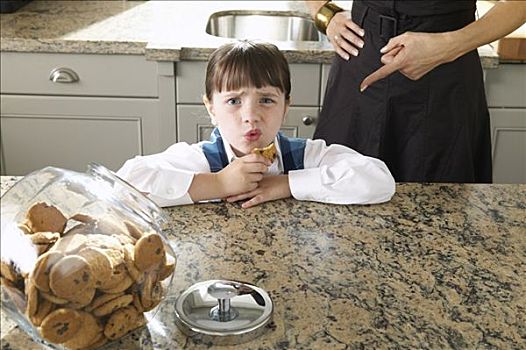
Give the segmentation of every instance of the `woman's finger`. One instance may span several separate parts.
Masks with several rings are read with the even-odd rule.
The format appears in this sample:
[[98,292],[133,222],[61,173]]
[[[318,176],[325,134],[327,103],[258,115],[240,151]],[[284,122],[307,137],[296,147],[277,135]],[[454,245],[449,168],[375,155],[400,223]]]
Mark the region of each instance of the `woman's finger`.
[[356,23],[349,19],[345,23],[346,26],[355,33],[362,37],[363,37],[365,33],[363,28],[359,27]]
[[[354,56],[358,56],[358,50],[364,46],[364,41],[355,34],[352,32],[348,30],[347,30],[342,33],[341,44],[342,48]],[[348,50],[354,50],[354,54],[351,52]]]
[[364,42],[361,37],[360,37],[353,32],[350,31],[350,30],[346,30],[342,32],[342,39],[351,44],[355,47],[360,49],[364,46]]
[[384,64],[386,64],[391,63],[402,48],[401,46],[398,46],[382,56],[381,58],[381,62]]
[[334,48],[338,55],[344,59],[344,60],[348,60],[350,59],[350,55],[357,56],[358,54],[358,50],[354,47],[349,44],[345,39],[337,35],[334,35],[332,43]]
[[364,79],[360,85],[360,91],[363,92],[369,86],[375,82],[388,76],[401,68],[400,63],[393,59],[393,61],[383,66],[377,70],[372,73]]
[[398,46],[403,46],[403,36],[404,34],[397,36],[390,39],[386,45],[382,48],[381,47],[380,52],[384,54],[388,52]]
[[337,54],[345,60],[347,60],[347,62],[350,58],[350,54],[346,51],[341,48],[342,47],[337,47],[336,50]]
[[328,37],[335,50],[337,54],[345,60],[347,60],[350,58],[349,54],[342,49],[341,48],[339,42],[342,39],[336,34],[331,37],[330,37],[328,32]]

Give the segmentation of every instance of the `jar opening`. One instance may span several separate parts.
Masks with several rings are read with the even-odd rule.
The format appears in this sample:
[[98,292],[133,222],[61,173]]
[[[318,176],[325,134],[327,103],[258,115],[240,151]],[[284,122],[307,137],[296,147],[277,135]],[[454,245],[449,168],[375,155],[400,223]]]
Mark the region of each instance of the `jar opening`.
[[136,215],[146,222],[155,226],[160,229],[169,221],[165,213],[150,199],[130,184],[102,165],[95,163],[88,163],[88,173],[106,182],[113,188],[115,195],[121,202],[120,204],[125,206],[132,210]]

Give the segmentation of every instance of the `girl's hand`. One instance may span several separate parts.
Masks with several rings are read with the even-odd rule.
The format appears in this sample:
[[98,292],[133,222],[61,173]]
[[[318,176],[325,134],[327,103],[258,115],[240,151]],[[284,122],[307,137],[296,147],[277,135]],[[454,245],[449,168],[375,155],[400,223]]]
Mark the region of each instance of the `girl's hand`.
[[253,154],[249,154],[236,159],[217,174],[219,183],[223,193],[228,197],[254,190],[258,187],[258,183],[263,179],[263,175],[268,169],[270,161],[260,155]]
[[407,32],[398,36],[391,38],[388,43],[380,52],[384,54],[381,58],[381,62],[385,64],[380,68],[365,78],[360,85],[360,90],[363,91],[369,86],[375,82],[388,76],[394,72],[399,71],[408,78],[412,80],[417,80],[439,65],[455,59],[448,56],[448,49],[449,45],[447,37],[444,33],[419,33]]
[[278,175],[276,176],[268,176],[259,181],[257,188],[238,195],[232,196],[225,198],[229,202],[233,202],[241,200],[250,199],[242,204],[243,209],[255,206],[262,203],[283,198],[287,198],[291,196],[291,192],[289,186],[288,175]]
[[342,11],[335,14],[333,18],[330,21],[326,31],[327,37],[337,52],[343,59],[348,60],[350,59],[350,55],[354,56],[358,56],[360,49],[364,46],[364,42],[362,38],[364,35],[364,30],[351,20],[351,11]]

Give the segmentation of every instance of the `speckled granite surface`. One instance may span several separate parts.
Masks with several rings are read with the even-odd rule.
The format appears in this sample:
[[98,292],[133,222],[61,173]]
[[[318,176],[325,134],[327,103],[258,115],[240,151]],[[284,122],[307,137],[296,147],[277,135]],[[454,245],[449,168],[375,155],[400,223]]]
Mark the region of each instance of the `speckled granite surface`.
[[[291,11],[297,14],[305,13],[306,9],[301,1],[124,1],[33,1],[13,14],[0,14],[1,36],[1,51],[120,54],[144,54],[148,59],[162,61],[195,60],[206,60],[213,49],[230,40],[209,35],[204,31],[210,14],[218,11],[247,9],[252,10]],[[302,42],[280,41],[274,42],[285,54],[290,63],[330,63],[334,55],[333,47],[325,40],[321,42]],[[498,57],[492,47],[486,46],[479,49],[484,69],[498,66]]]
[[[202,349],[210,346],[184,336],[174,326],[174,303],[178,294],[196,282],[218,278],[236,279],[256,284],[269,292],[275,304],[274,319],[262,337],[231,349],[381,349],[385,348],[408,349],[446,348],[461,349],[524,349],[526,339],[526,185],[399,184],[392,202],[373,206],[340,206],[285,200],[266,204],[254,209],[244,210],[235,204],[207,204],[166,209],[171,219],[169,236],[178,257],[175,281],[155,321],[107,349]],[[2,314],[2,349],[39,349],[35,343]],[[1,177],[2,194],[16,178]]]

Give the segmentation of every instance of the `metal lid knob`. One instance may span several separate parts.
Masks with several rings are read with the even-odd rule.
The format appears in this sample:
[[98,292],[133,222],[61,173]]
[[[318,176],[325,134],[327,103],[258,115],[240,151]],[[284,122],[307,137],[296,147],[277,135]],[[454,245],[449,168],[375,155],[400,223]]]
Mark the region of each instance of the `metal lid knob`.
[[236,309],[231,306],[231,298],[235,296],[252,293],[252,289],[246,287],[236,282],[218,281],[208,287],[208,293],[218,301],[218,305],[214,307],[210,310],[210,315],[211,319],[221,322],[231,321],[237,317],[239,313]]
[[237,344],[252,340],[264,332],[266,324],[270,321],[273,310],[273,304],[268,294],[262,289],[252,285],[236,281],[218,280],[211,280],[195,284],[180,295],[176,303],[176,324],[182,332],[190,336],[219,345],[226,344]]

